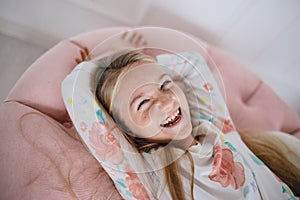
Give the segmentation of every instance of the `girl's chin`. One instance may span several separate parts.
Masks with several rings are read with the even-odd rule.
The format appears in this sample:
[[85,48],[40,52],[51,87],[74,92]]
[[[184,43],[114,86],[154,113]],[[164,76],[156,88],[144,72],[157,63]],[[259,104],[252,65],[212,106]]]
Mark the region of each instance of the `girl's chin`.
[[172,141],[172,145],[176,146],[183,149],[187,149],[191,146],[195,144],[196,144],[196,142],[194,138],[193,139],[192,135],[189,135],[188,137],[180,139],[175,139]]

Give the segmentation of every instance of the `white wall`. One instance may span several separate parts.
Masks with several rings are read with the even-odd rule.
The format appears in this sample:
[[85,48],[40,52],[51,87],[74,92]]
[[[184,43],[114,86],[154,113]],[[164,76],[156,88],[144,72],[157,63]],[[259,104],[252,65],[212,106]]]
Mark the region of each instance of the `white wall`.
[[[160,24],[180,29],[185,30],[199,36],[229,52],[239,61],[256,73],[276,91],[280,96],[300,114],[300,85],[297,80],[300,75],[300,0],[234,0],[228,1],[212,0],[208,1],[202,0],[194,0],[187,4],[187,1],[175,0],[153,0],[155,7],[160,13],[153,12],[152,17],[146,20],[147,24]],[[169,18],[173,15],[175,20]],[[165,15],[162,11],[166,11]]]
[[124,25],[134,26],[143,25],[159,25],[186,31],[204,39],[226,50],[247,67],[257,73],[289,104],[300,113],[300,84],[297,83],[297,79],[300,74],[300,0],[233,0],[229,1],[213,0],[192,0],[188,1],[176,0],[125,0],[86,0],[87,4],[82,4],[82,0],[0,0],[0,31],[47,47],[51,46],[60,40],[89,30],[106,27]]

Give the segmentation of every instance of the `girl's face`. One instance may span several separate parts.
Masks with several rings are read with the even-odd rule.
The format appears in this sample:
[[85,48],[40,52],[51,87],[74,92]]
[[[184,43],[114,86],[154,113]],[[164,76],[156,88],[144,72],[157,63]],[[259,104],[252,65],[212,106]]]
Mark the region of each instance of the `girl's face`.
[[115,91],[115,96],[113,100],[113,108],[114,112],[123,122],[128,129],[132,132],[133,136],[141,137],[153,142],[169,142],[172,140],[181,140],[186,138],[191,135],[192,128],[189,109],[187,101],[183,92],[162,69],[157,63],[148,63],[130,67],[128,71],[121,75],[120,80]]

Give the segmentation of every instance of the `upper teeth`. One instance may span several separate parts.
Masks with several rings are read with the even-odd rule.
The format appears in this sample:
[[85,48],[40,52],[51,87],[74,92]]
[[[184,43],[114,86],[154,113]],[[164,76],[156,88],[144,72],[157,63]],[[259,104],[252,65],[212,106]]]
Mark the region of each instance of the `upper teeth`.
[[179,114],[179,110],[177,110],[174,114],[166,119],[163,124],[166,124],[174,120]]

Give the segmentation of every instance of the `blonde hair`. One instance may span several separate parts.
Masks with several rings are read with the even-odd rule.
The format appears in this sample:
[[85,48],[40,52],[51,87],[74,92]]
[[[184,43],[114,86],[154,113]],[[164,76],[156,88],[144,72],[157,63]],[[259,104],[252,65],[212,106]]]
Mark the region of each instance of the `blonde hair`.
[[[136,147],[139,152],[144,152],[148,153],[153,149],[157,149],[168,144],[160,143],[150,142],[142,138],[134,137],[129,134],[130,132],[121,119],[113,113],[114,105],[113,107],[113,102],[116,89],[119,82],[119,78],[132,66],[136,64],[145,63],[153,63],[157,61],[155,59],[145,54],[138,50],[122,50],[111,55],[100,59],[94,59],[93,61],[99,68],[97,71],[95,78],[96,94],[97,98],[106,110],[112,117],[117,124],[121,129],[124,136],[132,146]],[[169,189],[172,199],[184,200],[186,195],[179,172],[181,168],[179,164],[179,160],[172,162],[174,160],[173,157],[172,150],[168,148],[165,148],[164,155],[167,165],[164,169],[165,175],[165,179]],[[191,179],[191,194],[190,192],[191,199],[194,199],[193,195],[194,167],[193,160],[189,152],[185,151],[184,155],[187,155],[191,163],[192,178]]]
[[[153,58],[138,51],[134,50],[124,50],[103,58],[94,60],[94,61],[99,67],[98,73],[97,73],[95,78],[96,88],[96,96],[103,106],[114,119],[125,133],[129,133],[130,132],[117,116],[112,116],[114,92],[120,76],[133,65],[145,62],[156,62]],[[300,196],[300,173],[299,168],[289,161],[283,153],[288,147],[281,139],[267,132],[255,132],[251,133],[247,132],[239,132],[243,140],[250,149],[283,181],[289,186],[296,195]],[[172,199],[185,199],[185,193],[179,172],[181,168],[178,160],[165,167],[165,177]],[[148,152],[152,149],[156,149],[167,144],[161,144],[149,142],[143,138],[133,137],[128,134],[124,134],[124,137],[128,140],[130,144],[137,148],[138,152]],[[193,194],[194,170],[194,165],[193,160],[189,152],[185,150],[185,155],[187,155],[191,163],[191,167],[192,175],[190,193],[191,198],[194,199]],[[164,156],[168,159],[172,159],[172,152],[167,149]],[[299,156],[295,155],[299,161],[300,162]],[[294,152],[290,151],[291,153],[295,154]]]
[[[111,115],[113,99],[115,95],[115,91],[117,87],[114,87],[118,84],[119,78],[131,65],[142,62],[146,62],[150,63],[156,60],[151,57],[141,53],[138,51],[129,50],[125,50],[119,51],[111,55],[97,60],[92,61],[99,66],[98,72],[95,77],[96,89],[96,94],[98,99],[102,101],[103,102],[105,107],[108,111]],[[109,101],[109,105],[105,104]]]
[[[300,169],[293,163],[300,163],[300,157],[291,149],[287,145],[284,141],[275,134],[269,131],[265,131],[245,132],[240,131],[241,138],[251,151],[267,165],[281,180],[287,184],[296,196],[300,196]],[[292,157],[295,162],[291,162],[286,156]],[[287,155],[283,152],[288,152],[289,155]]]

